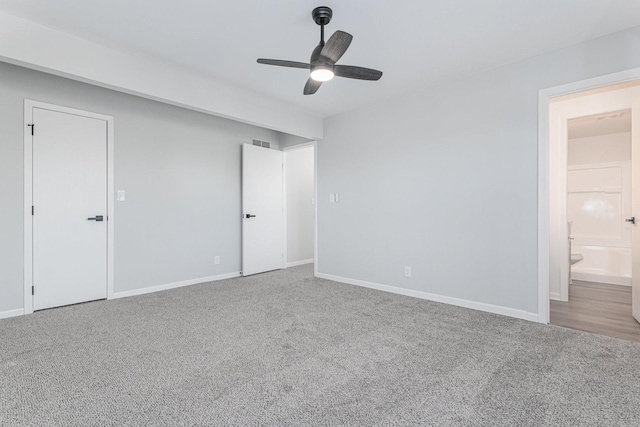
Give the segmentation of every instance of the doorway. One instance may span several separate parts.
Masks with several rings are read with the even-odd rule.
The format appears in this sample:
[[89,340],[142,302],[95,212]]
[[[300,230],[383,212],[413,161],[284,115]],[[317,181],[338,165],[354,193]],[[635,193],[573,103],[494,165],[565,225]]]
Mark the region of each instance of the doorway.
[[633,341],[640,341],[640,325],[632,317],[631,268],[632,255],[631,240],[632,234],[631,211],[631,110],[627,109],[568,119],[567,127],[567,190],[566,201],[570,255],[567,302],[552,297],[550,323],[556,325]]
[[[633,271],[640,274],[637,268],[632,267],[638,255],[634,250],[640,238],[632,213],[640,211],[640,200],[632,197],[632,182],[640,176],[637,130],[632,131],[632,118],[640,115],[640,81],[636,80],[614,85],[600,87],[554,98],[548,103],[549,161],[549,276],[550,322],[554,324],[640,342],[640,325],[634,318],[633,309],[640,309],[632,300],[638,291],[629,285],[640,285],[634,278]],[[633,127],[638,129],[638,122]]]
[[316,248],[316,189],[315,185],[316,177],[316,142],[308,140],[285,146],[280,150],[246,144],[242,145],[242,275],[246,276],[279,269],[299,266],[314,263]]
[[112,294],[113,272],[113,117],[69,108],[26,100],[25,106],[25,312],[108,298]]

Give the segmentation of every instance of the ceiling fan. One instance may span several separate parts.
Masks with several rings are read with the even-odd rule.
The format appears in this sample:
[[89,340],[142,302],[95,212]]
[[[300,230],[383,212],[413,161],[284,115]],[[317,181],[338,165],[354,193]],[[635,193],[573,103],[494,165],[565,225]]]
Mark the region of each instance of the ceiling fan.
[[295,68],[310,69],[310,76],[304,88],[303,94],[308,95],[315,94],[323,82],[330,80],[335,76],[363,80],[379,80],[383,73],[377,70],[362,67],[346,65],[336,65],[336,63],[345,53],[353,38],[352,34],[337,30],[325,44],[324,37],[324,26],[328,24],[332,17],[332,9],[323,5],[312,10],[312,16],[315,23],[321,27],[321,39],[319,45],[314,49],[310,59],[310,63],[259,58],[257,62],[263,64]]

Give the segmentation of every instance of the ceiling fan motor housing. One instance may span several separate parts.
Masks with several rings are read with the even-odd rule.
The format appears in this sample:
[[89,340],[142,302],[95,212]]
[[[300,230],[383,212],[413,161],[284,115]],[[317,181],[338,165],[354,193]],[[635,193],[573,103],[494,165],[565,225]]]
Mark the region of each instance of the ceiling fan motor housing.
[[321,56],[321,52],[324,46],[324,43],[320,43],[313,51],[310,59],[311,70],[318,67],[329,69],[333,71],[333,63],[327,58]]
[[322,25],[320,26],[327,25],[331,21],[332,15],[332,9],[326,6],[320,6],[315,8],[312,12],[312,16],[314,21],[318,25]]

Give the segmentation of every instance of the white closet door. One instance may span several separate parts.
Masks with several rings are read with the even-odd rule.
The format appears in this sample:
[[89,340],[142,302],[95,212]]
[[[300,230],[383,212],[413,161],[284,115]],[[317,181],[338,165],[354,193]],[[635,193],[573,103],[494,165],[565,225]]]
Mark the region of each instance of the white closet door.
[[35,128],[33,139],[33,282],[34,288],[33,305],[35,310],[106,298],[107,290],[107,121],[33,107],[33,120]]
[[242,272],[244,276],[283,268],[283,156],[281,151],[273,150],[246,144],[242,151],[242,207],[243,211],[242,228]]

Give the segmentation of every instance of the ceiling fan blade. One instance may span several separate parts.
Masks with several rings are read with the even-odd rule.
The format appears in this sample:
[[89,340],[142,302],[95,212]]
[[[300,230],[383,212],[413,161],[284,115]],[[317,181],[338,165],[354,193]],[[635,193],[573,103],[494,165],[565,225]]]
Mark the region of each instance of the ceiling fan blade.
[[331,36],[322,49],[320,55],[331,60],[335,64],[343,55],[346,51],[350,44],[353,38],[351,34],[338,30]]
[[334,65],[334,72],[336,76],[354,79],[367,80],[379,80],[383,73],[380,71],[372,69],[362,67],[345,65]]
[[303,91],[304,95],[308,95],[315,94],[321,85],[323,83],[310,78],[309,77]]
[[310,69],[310,64],[299,62],[283,60],[266,59],[260,58],[256,61],[262,64],[279,66],[286,67],[306,69]]

